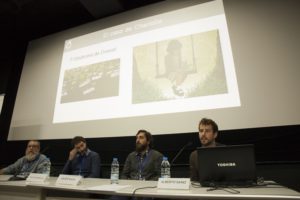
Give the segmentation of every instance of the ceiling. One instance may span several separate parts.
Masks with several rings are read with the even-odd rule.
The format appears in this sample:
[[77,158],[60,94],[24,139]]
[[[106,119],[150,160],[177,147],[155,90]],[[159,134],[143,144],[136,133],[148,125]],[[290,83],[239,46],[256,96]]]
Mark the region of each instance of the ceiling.
[[153,3],[159,2],[163,0],[1,0],[0,5],[1,21],[4,20],[5,29],[10,34],[15,31],[18,36],[29,40],[44,36],[52,33],[76,26],[85,23],[101,18]]
[[76,26],[115,14],[161,1],[163,0],[0,0],[0,21],[1,27],[0,36],[1,40],[0,51],[1,49],[0,58],[0,93],[3,93],[11,68],[15,65],[12,60],[13,60],[20,43],[26,43],[31,40],[35,39]]

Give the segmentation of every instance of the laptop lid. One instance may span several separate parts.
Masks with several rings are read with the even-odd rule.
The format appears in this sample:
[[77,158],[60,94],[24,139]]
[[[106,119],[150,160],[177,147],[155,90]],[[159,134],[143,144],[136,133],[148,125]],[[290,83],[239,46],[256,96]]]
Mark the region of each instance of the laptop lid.
[[251,145],[236,145],[228,146],[206,147],[201,147],[197,148],[198,157],[199,175],[199,181],[202,186],[218,186],[223,185],[227,186],[242,185],[251,185],[256,182],[256,166],[254,154],[254,146],[250,144]]

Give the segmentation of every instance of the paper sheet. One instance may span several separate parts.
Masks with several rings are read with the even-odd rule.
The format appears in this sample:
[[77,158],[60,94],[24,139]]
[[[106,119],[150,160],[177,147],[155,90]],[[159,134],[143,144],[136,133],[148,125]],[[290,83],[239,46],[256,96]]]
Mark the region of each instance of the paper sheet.
[[95,186],[87,188],[87,190],[100,191],[115,191],[123,189],[127,187],[130,187],[130,185],[123,185],[112,184],[108,185],[103,185]]

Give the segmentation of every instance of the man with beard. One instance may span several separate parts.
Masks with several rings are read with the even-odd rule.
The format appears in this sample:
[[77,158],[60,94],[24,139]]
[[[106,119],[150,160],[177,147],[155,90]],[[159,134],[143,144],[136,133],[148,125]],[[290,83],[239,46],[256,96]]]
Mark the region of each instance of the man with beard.
[[87,144],[85,138],[84,138],[80,136],[77,136],[73,138],[71,143],[74,148],[70,151],[68,160],[63,169],[62,174],[67,174],[80,175],[86,178],[99,178],[100,176],[100,158],[99,154],[87,148]]
[[128,155],[121,175],[121,179],[144,180],[157,180],[160,176],[160,169],[163,155],[159,152],[151,148],[153,142],[151,133],[145,130],[139,130],[136,135],[136,150]]
[[16,176],[25,178],[31,173],[37,173],[50,174],[50,169],[51,165],[50,161],[45,155],[41,154],[40,153],[40,142],[36,140],[30,140],[27,145],[26,151],[25,152],[25,156],[22,157],[18,159],[15,163],[10,165],[7,167],[0,170],[0,174],[13,174]]
[[[201,143],[201,147],[209,147],[222,146],[214,140],[217,138],[218,134],[218,125],[211,119],[203,118],[199,123],[198,127],[199,133],[199,138]],[[197,149],[190,154],[189,165],[190,163],[190,175],[191,181],[197,181],[199,180],[198,173],[198,158]]]

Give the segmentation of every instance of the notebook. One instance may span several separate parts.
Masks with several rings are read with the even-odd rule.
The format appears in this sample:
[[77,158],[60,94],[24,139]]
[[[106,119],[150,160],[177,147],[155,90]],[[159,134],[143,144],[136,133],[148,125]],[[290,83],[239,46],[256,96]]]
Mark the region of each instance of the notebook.
[[256,184],[256,166],[254,152],[254,146],[250,144],[248,145],[216,146],[218,147],[201,147],[197,148],[198,155],[199,177],[199,181],[201,185],[205,187],[232,186],[248,186]]

